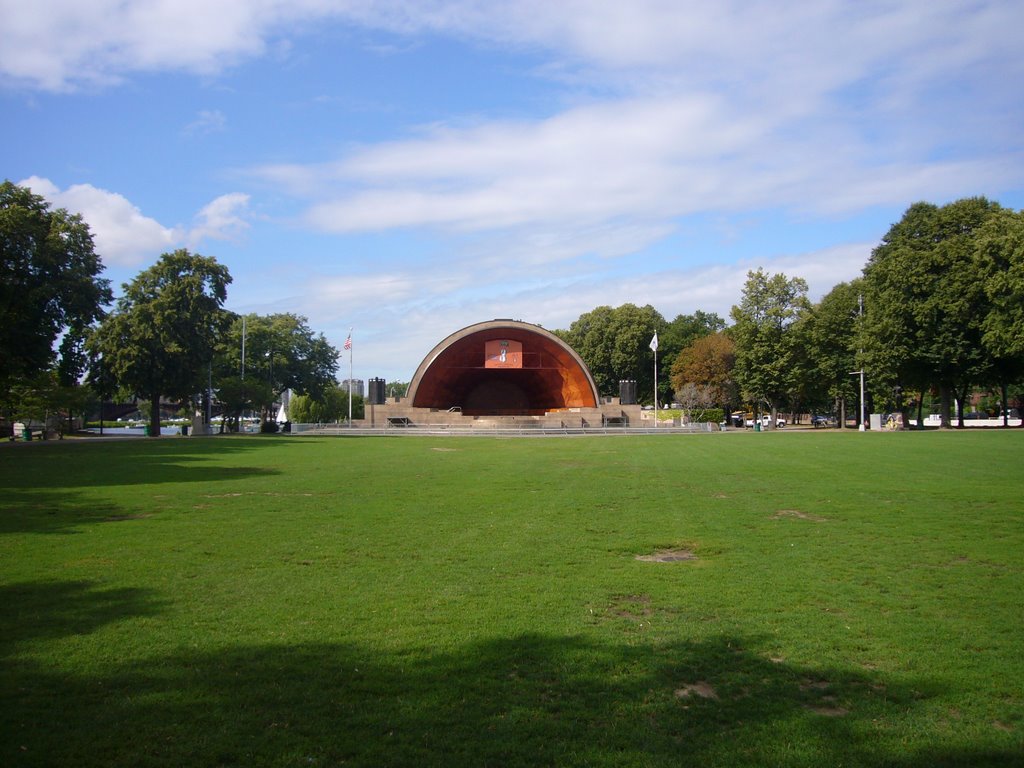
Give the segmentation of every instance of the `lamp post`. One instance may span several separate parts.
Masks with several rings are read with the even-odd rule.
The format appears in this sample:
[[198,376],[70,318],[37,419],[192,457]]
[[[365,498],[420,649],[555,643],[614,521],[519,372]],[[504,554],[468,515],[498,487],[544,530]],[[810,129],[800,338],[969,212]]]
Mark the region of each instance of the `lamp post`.
[[[863,349],[861,346],[858,353],[861,363],[860,370],[851,372],[851,375],[859,375],[860,392],[859,423],[859,431],[863,432],[866,430],[865,421],[865,384],[863,362]],[[858,319],[863,319],[863,294],[858,296],[859,306]]]

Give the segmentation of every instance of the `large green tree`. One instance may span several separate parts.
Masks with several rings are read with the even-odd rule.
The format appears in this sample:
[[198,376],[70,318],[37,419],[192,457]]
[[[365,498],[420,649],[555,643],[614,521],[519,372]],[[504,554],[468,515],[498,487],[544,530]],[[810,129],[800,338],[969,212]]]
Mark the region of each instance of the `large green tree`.
[[90,338],[89,346],[95,357],[102,358],[102,365],[124,389],[134,392],[150,402],[150,435],[160,435],[160,399],[164,397],[180,401],[190,400],[205,388],[216,343],[230,321],[230,314],[223,309],[227,287],[231,280],[228,269],[213,258],[180,250],[162,256],[157,263],[126,284],[113,312]]
[[[82,341],[89,327],[103,315],[103,307],[112,300],[109,281],[99,277],[103,267],[88,227],[81,217],[60,209],[52,210],[44,199],[27,189],[5,181],[0,186],[0,362],[0,391],[7,391],[15,382],[31,380],[57,364],[61,383],[67,386],[76,384],[83,371]],[[63,336],[61,346],[55,350],[56,341]]]
[[770,428],[774,427],[780,405],[790,397],[797,385],[799,345],[797,335],[793,328],[794,324],[809,307],[807,297],[807,283],[801,278],[788,278],[783,274],[769,275],[760,269],[748,273],[740,304],[732,307],[731,316],[734,322],[730,332],[736,344],[735,379],[745,397],[757,407],[762,403],[767,405],[771,413]]
[[735,353],[735,344],[731,338],[722,331],[708,335],[698,337],[677,355],[671,369],[671,383],[675,392],[681,392],[687,384],[705,388],[712,402],[727,411],[730,405],[736,403],[737,391],[734,379]]
[[989,309],[982,320],[982,341],[985,351],[990,357],[992,378],[1000,390],[1001,413],[1005,426],[1008,418],[1009,387],[1024,380],[1024,212],[1002,209],[989,218],[976,234],[975,247],[979,275],[983,282]]
[[658,328],[659,339],[658,360],[660,371],[666,371],[665,375],[659,374],[659,401],[664,402],[670,400],[677,387],[673,384],[670,374],[680,353],[689,347],[697,340],[724,330],[726,323],[719,315],[698,310],[691,314],[681,314]]
[[846,405],[857,401],[859,387],[851,372],[858,369],[859,361],[857,355],[858,325],[862,290],[861,279],[838,284],[806,313],[801,323],[804,345],[801,374],[810,393],[809,404],[828,403],[830,411],[834,406],[838,412],[840,426],[845,426]]
[[[264,421],[273,418],[272,407],[284,391],[290,389],[299,394],[318,398],[336,382],[339,353],[322,334],[317,334],[309,327],[307,318],[289,313],[235,316],[217,348],[215,360],[215,387],[226,390],[220,399],[232,409],[252,407],[261,409]],[[242,359],[243,322],[245,338],[245,362],[243,370]],[[230,402],[225,399],[228,392],[242,395]]]
[[950,426],[950,407],[954,395],[962,405],[971,387],[990,378],[990,360],[982,348],[983,324],[988,304],[984,283],[977,271],[975,233],[1001,207],[981,197],[960,200],[941,207],[926,203],[912,205],[901,220],[891,228],[864,267],[865,309],[862,341],[874,391],[911,387],[920,391],[931,386],[939,388],[941,403],[941,425]]
[[[296,395],[292,397],[289,414],[292,421],[298,423],[335,423],[348,416],[348,390],[334,383],[315,395]],[[352,415],[354,420],[364,418],[365,403],[361,396],[354,394],[352,400]]]
[[[654,394],[654,353],[649,346],[654,334],[665,327],[664,318],[650,305],[641,307],[628,303],[616,308],[601,306],[580,316],[567,331],[556,331],[558,335],[577,351],[589,368],[602,395],[618,395],[620,380],[633,380],[637,381],[638,397],[642,402],[652,402]],[[664,376],[664,383],[668,383],[668,376]]]

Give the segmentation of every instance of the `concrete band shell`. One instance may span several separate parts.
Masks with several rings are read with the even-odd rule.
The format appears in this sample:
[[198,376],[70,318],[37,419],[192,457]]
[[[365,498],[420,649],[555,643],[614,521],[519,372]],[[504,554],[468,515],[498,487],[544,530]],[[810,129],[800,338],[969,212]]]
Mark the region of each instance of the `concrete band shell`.
[[[433,348],[416,370],[407,395],[413,407],[443,410],[458,409],[467,415],[538,415],[548,412],[573,408],[596,408],[599,402],[597,386],[582,358],[564,341],[541,327],[520,321],[493,320],[469,326],[450,335]],[[485,368],[485,344],[495,340],[515,341],[522,343],[522,368]]]

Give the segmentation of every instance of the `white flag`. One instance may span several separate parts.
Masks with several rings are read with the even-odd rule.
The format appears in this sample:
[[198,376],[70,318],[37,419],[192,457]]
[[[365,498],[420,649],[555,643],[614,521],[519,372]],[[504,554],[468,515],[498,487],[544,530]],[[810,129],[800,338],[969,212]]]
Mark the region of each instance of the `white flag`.
[[657,351],[659,345],[657,332],[656,331],[649,345],[652,351]]

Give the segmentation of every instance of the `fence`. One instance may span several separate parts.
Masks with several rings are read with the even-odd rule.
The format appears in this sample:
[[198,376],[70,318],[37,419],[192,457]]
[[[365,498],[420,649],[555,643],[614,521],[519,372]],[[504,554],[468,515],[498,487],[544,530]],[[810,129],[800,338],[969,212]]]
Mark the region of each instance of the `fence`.
[[625,426],[551,427],[508,427],[478,426],[474,427],[424,424],[420,425],[412,423],[402,426],[386,424],[378,427],[350,426],[342,424],[294,424],[290,425],[292,434],[303,435],[366,436],[464,436],[468,437],[499,436],[541,437],[550,436],[627,435],[656,435],[689,434],[719,431],[718,425],[710,423],[694,424],[683,426],[639,427]]

